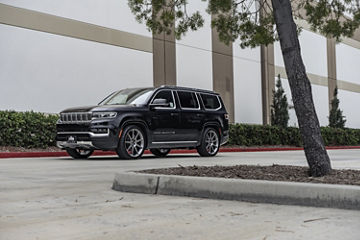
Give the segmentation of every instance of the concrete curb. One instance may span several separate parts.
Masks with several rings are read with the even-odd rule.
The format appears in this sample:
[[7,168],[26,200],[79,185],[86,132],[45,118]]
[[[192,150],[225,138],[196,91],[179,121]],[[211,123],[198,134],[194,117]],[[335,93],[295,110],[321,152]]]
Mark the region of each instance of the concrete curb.
[[139,173],[128,172],[124,173],[116,173],[113,185],[113,189],[118,191],[129,192],[168,195],[184,196],[215,199],[246,201],[258,203],[269,203],[289,205],[295,205],[360,210],[360,187],[347,185],[320,184],[306,183],[284,182],[253,180],[232,179],[184,176],[162,175],[145,174]]
[[[69,155],[64,151],[60,152],[0,152],[0,158],[23,158],[44,157],[63,157]],[[246,148],[221,148],[218,152],[255,152],[278,151],[297,151],[304,149],[300,147],[263,147],[259,148],[255,147],[250,147]],[[360,149],[360,146],[329,146],[325,148],[328,150],[337,150],[356,149]],[[197,150],[186,150],[176,149],[171,151],[171,154],[180,154],[197,153]],[[116,155],[116,153],[111,151],[107,152],[99,151],[95,151],[93,156],[103,156]],[[146,150],[144,154],[150,154],[150,151]]]

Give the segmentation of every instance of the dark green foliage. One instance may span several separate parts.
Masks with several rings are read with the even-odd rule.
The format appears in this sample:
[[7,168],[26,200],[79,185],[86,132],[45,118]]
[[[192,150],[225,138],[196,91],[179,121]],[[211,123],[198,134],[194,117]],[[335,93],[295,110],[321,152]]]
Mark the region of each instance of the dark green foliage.
[[[0,146],[10,146],[30,148],[44,148],[55,145],[56,127],[57,115],[47,115],[40,113],[28,112],[0,111]],[[232,124],[230,127],[230,136],[229,145],[254,146],[274,145],[297,146],[303,146],[301,136],[298,128],[292,127],[283,128],[276,126],[250,125],[246,124]],[[360,145],[360,129],[346,129],[323,127],[321,130],[326,146],[334,145],[338,146],[351,145]]]
[[[135,16],[137,21],[141,22],[145,22],[148,29],[154,33],[158,33],[159,34],[164,32],[170,35],[173,30],[176,38],[179,39],[183,35],[189,30],[195,31],[203,26],[204,21],[198,10],[191,14],[189,14],[186,8],[188,1],[186,0],[167,0],[169,1],[161,0],[128,0],[128,4],[132,12]],[[176,26],[173,24],[176,18]]]
[[[281,145],[290,146],[303,146],[300,132],[298,128],[293,127],[281,128],[283,127],[273,126],[251,125],[245,124],[235,124],[230,126],[230,136],[229,143],[230,145],[251,146]],[[322,127],[321,132],[326,146],[341,146],[360,145],[360,129],[336,129],[328,127]]]
[[346,120],[342,113],[342,112],[339,108],[339,99],[337,98],[338,90],[339,89],[335,88],[334,93],[334,97],[332,101],[331,102],[331,108],[329,118],[329,127],[338,128],[344,128]]
[[54,146],[55,144],[56,127],[57,115],[46,115],[41,113],[29,112],[1,111],[0,112],[0,146],[10,146],[30,148],[45,148],[49,146]]
[[300,133],[298,128],[292,127],[284,128],[276,126],[262,125],[235,124],[234,124],[230,126],[230,136],[229,145],[254,146],[277,145],[302,146],[302,142]]
[[[318,31],[326,36],[337,38],[335,39],[339,41],[343,36],[347,37],[351,37],[354,31],[359,27],[360,23],[360,8],[359,1],[345,0],[346,1],[336,0],[316,0],[318,1],[310,0],[302,1],[298,8],[305,8],[308,21],[314,31]],[[348,16],[354,16],[351,18]]]
[[[217,17],[212,19],[211,25],[218,31],[219,38],[225,43],[229,44],[237,39],[241,40],[240,46],[244,48],[270,44],[279,39],[274,25],[273,8],[270,1],[217,0],[200,0],[208,3],[207,12]],[[307,19],[314,31],[319,31],[327,37],[333,37],[340,41],[341,36],[351,37],[356,29],[360,26],[360,6],[358,1],[346,0],[301,0],[294,2],[292,11],[295,18],[303,19]],[[200,28],[204,25],[204,18],[197,9],[192,9],[188,7],[189,0],[128,0],[129,6],[136,18],[140,22],[144,22],[150,31],[157,33],[165,32],[169,34],[174,30],[176,38],[179,39],[190,30],[194,31]],[[296,28],[300,32],[301,28]]]
[[289,117],[288,108],[287,98],[284,90],[281,83],[280,75],[278,75],[276,86],[277,91],[273,91],[273,102],[271,106],[271,125],[275,126],[284,127],[284,128],[288,126]]

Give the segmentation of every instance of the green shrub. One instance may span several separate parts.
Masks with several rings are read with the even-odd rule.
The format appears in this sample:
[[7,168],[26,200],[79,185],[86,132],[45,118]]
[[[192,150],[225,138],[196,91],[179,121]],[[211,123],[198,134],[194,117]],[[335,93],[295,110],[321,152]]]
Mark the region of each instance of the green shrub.
[[42,113],[28,112],[0,111],[0,146],[10,146],[30,148],[44,148],[55,145],[56,127],[57,115],[46,115]]
[[[230,126],[230,133],[229,144],[232,145],[251,146],[268,145],[278,145],[299,146],[303,146],[301,136],[298,128],[292,127],[283,128],[276,126],[270,126],[242,124],[234,124]],[[324,141],[326,146],[333,146],[360,145],[360,129],[351,129],[347,128],[343,129],[338,128],[322,127],[321,130]]]
[[[56,127],[56,122],[59,115],[46,115],[42,113],[28,112],[0,111],[0,146],[10,146],[30,148],[44,148],[55,145]],[[303,146],[301,136],[298,128],[292,127],[283,128],[279,126],[239,124],[232,124],[229,129],[230,133],[229,145],[252,146],[276,145],[299,146]],[[338,128],[322,127],[321,129],[325,144],[328,146],[360,145],[360,129]]]

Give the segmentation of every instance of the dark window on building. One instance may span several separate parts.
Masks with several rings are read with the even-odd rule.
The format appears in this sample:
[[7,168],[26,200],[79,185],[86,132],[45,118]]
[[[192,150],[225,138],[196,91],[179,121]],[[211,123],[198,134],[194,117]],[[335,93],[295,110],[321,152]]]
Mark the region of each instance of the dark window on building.
[[166,99],[167,101],[168,104],[169,102],[169,107],[174,108],[175,105],[172,93],[171,91],[164,90],[159,92],[158,92],[154,98],[153,101],[156,99]]
[[218,97],[214,95],[208,94],[200,94],[203,102],[206,109],[216,109],[220,107],[220,103]]
[[179,98],[181,107],[184,108],[199,108],[199,105],[196,96],[194,92],[181,91],[177,91]]

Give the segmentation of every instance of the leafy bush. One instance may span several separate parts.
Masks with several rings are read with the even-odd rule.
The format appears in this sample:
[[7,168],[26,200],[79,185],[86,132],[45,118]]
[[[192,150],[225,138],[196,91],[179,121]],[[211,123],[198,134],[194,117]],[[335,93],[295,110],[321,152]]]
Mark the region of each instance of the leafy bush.
[[[59,115],[46,115],[42,113],[28,112],[0,111],[0,146],[10,146],[30,148],[44,148],[55,145],[56,127],[56,122]],[[274,145],[303,146],[301,136],[298,128],[292,127],[283,128],[276,126],[270,126],[242,124],[232,124],[230,127],[230,134],[229,145],[253,146]],[[322,135],[327,146],[335,145],[339,146],[344,145],[360,145],[360,129],[339,128],[321,127]]]
[[46,115],[42,113],[28,112],[0,111],[0,146],[10,146],[30,148],[45,148],[49,146],[54,146],[55,144],[56,127],[57,115]]
[[[234,124],[230,126],[230,135],[229,144],[232,145],[251,146],[268,145],[278,145],[299,146],[303,146],[301,136],[298,128],[293,127],[281,128],[283,127],[273,126],[251,125],[245,124]],[[338,146],[353,145],[360,145],[360,129],[341,129],[326,127],[321,128],[322,135],[324,139],[325,145],[329,146],[334,145]]]

